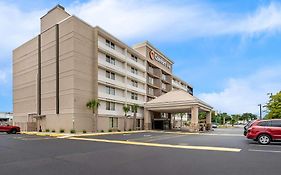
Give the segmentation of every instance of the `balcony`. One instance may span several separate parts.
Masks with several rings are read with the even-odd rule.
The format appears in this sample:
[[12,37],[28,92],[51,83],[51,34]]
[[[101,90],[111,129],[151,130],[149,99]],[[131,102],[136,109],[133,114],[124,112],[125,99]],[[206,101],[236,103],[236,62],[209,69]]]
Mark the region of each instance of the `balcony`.
[[127,74],[128,76],[133,79],[137,79],[143,83],[146,83],[146,80],[144,76],[142,76],[135,74],[129,71],[131,70],[128,70],[127,72]]
[[125,97],[124,97],[117,95],[113,95],[101,92],[98,92],[98,97],[102,99],[109,99],[117,101],[124,102],[125,101]]
[[124,68],[113,64],[107,62],[103,59],[99,58],[98,61],[99,66],[109,70],[112,70],[117,73],[122,75],[125,76],[125,72]]
[[127,60],[126,59],[125,55],[115,50],[110,47],[109,47],[104,43],[100,41],[98,41],[98,48],[107,53],[109,53],[114,56],[122,60],[123,61]]
[[126,86],[124,82],[116,80],[113,80],[104,76],[105,75],[100,75],[99,73],[98,77],[98,81],[103,84],[111,84],[115,86],[116,87],[118,87],[122,89],[125,89]]
[[136,91],[142,94],[145,94],[145,89],[144,89],[130,85],[127,85],[127,87],[128,89]]
[[129,65],[133,65],[132,66],[137,68],[144,72],[146,71],[145,65],[142,64],[133,60],[129,57],[127,58],[127,62]]
[[101,115],[105,115],[116,116],[125,115],[122,113],[117,113],[119,112],[115,110],[115,111],[108,110],[102,109],[99,108],[98,110],[98,114]]

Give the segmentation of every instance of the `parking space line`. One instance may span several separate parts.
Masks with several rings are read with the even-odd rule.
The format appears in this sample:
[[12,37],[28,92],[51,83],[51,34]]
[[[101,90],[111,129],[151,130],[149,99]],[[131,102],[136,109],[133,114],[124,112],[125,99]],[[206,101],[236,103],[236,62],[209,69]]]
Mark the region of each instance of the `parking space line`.
[[262,150],[252,149],[248,149],[248,151],[253,152],[258,152],[271,153],[281,153],[281,151],[273,150]]
[[200,146],[190,146],[180,145],[162,144],[153,143],[139,142],[127,141],[113,140],[97,139],[83,138],[75,137],[71,137],[67,139],[76,140],[90,141],[97,142],[109,143],[124,144],[131,145],[146,146],[153,147],[172,148],[185,149],[196,150],[200,150],[213,151],[232,152],[239,152],[242,150],[238,148],[232,148],[218,147]]

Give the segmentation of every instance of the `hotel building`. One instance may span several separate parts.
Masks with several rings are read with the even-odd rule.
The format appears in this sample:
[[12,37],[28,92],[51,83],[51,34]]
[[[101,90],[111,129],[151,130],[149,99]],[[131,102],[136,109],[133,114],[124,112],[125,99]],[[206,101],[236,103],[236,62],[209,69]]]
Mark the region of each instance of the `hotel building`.
[[[45,130],[47,129],[59,131],[61,129],[68,131],[72,129],[79,131],[93,131],[93,112],[85,106],[90,99],[98,99],[100,103],[98,109],[97,126],[97,130],[100,131],[132,129],[133,125],[133,113],[129,111],[128,118],[125,125],[123,106],[136,104],[139,106],[136,115],[136,129],[152,129],[153,125],[149,124],[145,125],[144,117],[145,113],[144,107],[145,103],[173,90],[181,89],[193,95],[193,87],[172,74],[173,62],[148,42],[147,41],[130,47],[98,26],[94,27],[73,15],[68,14],[61,5],[57,5],[41,18],[41,30],[39,35],[17,48],[13,52],[13,94],[14,120],[15,124],[21,126],[22,130]],[[161,118],[163,114],[169,116],[169,114],[157,113],[154,118]],[[154,122],[150,121],[146,123]]]

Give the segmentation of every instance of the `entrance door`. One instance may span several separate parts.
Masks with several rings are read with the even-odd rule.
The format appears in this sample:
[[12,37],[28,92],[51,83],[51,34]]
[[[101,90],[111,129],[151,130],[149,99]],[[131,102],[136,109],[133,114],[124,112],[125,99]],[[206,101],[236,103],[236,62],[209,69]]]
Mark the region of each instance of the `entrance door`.
[[163,130],[164,128],[164,124],[163,120],[154,120],[154,128],[153,129],[159,130]]

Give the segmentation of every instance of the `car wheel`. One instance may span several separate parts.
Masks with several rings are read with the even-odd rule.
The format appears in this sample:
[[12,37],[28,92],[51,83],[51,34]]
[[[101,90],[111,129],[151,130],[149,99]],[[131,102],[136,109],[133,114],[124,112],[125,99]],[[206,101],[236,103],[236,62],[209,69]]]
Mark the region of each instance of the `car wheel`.
[[265,134],[261,134],[258,138],[258,142],[263,145],[266,145],[270,143],[271,139],[269,135]]
[[10,134],[11,133],[12,134],[16,134],[17,132],[15,129],[11,130]]

